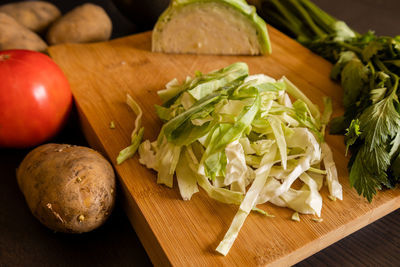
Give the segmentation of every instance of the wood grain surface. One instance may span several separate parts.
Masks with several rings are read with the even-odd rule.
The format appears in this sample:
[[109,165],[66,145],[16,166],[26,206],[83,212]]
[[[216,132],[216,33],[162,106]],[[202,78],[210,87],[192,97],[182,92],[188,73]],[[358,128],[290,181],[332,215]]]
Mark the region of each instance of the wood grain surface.
[[[400,190],[380,192],[371,205],[349,187],[346,166],[348,159],[344,157],[343,137],[328,135],[327,140],[333,151],[344,193],[344,201],[330,201],[327,197],[327,189],[323,190],[322,222],[318,223],[311,220],[312,216],[302,216],[301,222],[290,221],[292,211],[266,204],[260,207],[275,215],[274,219],[255,214],[250,214],[229,254],[225,258],[214,251],[228,228],[237,209],[235,205],[225,205],[208,198],[202,190],[188,202],[181,200],[177,187],[170,189],[156,184],[156,174],[138,163],[137,156],[121,165],[115,165],[115,159],[119,151],[128,145],[135,117],[124,102],[126,93],[131,94],[144,111],[143,125],[145,129],[145,139],[154,140],[162,124],[155,114],[154,104],[160,104],[156,91],[162,89],[169,80],[176,77],[181,81],[198,70],[205,72],[220,68],[237,61],[248,63],[251,74],[264,73],[276,78],[284,75],[297,85],[311,100],[321,106],[323,95],[332,96],[335,116],[343,112],[341,105],[342,89],[336,84],[329,80],[330,64],[274,29],[270,28],[273,54],[267,57],[172,55],[150,52],[151,32],[139,34],[103,43],[80,45],[61,45],[50,48],[50,55],[61,67],[69,79],[80,116],[83,130],[90,145],[102,151],[113,162],[124,192],[126,211],[134,228],[154,265],[194,266],[203,265],[211,266],[278,265],[291,265],[311,255],[353,232],[398,208],[400,204]],[[110,129],[109,123],[115,121],[116,129]]]

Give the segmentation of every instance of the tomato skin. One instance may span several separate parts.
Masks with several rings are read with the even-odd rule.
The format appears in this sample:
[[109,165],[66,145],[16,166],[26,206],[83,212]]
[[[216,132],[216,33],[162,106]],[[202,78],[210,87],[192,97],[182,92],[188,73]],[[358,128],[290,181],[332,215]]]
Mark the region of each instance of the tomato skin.
[[41,53],[27,50],[6,50],[0,52],[0,147],[19,148],[23,148],[35,146],[48,140],[55,135],[61,129],[67,118],[72,106],[72,96],[69,84],[67,79],[60,68],[51,58]]

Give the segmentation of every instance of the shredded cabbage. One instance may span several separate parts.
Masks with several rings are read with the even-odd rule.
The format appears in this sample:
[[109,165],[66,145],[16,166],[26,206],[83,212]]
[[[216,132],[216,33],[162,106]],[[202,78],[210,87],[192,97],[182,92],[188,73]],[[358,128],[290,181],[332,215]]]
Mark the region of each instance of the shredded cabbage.
[[179,190],[183,200],[190,200],[193,194],[198,192],[197,179],[196,174],[190,167],[190,165],[193,160],[190,155],[186,148],[181,153],[180,159],[176,167],[176,174]]
[[135,125],[134,129],[131,134],[131,145],[120,151],[120,152],[117,158],[117,164],[121,164],[123,162],[127,159],[133,157],[137,150],[143,137],[144,129],[141,125],[142,111],[140,107],[134,99],[128,94],[127,95],[126,104],[133,110],[136,115]]
[[163,105],[156,107],[157,114],[165,122],[156,141],[152,142],[146,140],[139,147],[140,163],[158,172],[157,183],[172,187],[175,173],[180,193],[184,200],[188,200],[199,191],[199,186],[212,198],[224,203],[238,205],[238,210],[228,230],[216,250],[224,256],[228,253],[248,215],[253,211],[268,215],[266,211],[255,206],[268,202],[294,210],[293,220],[300,220],[298,214],[310,214],[321,217],[323,199],[320,193],[325,178],[330,197],[342,199],[342,192],[331,150],[324,140],[325,127],[332,112],[332,103],[327,99],[323,99],[326,106],[322,116],[317,107],[291,82],[286,78],[276,80],[263,74],[249,75],[247,64],[239,62],[207,74],[196,73],[194,78],[189,77],[181,84],[175,79],[168,83],[165,90],[159,92]]

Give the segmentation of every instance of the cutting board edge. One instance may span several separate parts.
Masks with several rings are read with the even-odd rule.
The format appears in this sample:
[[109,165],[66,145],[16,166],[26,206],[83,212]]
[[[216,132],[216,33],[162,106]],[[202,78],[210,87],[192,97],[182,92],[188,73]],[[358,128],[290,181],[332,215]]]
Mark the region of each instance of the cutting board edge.
[[[165,252],[158,241],[156,235],[151,229],[144,216],[137,204],[129,193],[129,190],[124,181],[118,173],[114,165],[114,161],[110,157],[95,131],[79,105],[79,101],[75,100],[81,127],[84,135],[90,147],[98,151],[111,162],[115,173],[116,173],[117,181],[120,184],[121,188],[120,192],[122,196],[122,201],[123,208],[136,234],[137,234],[151,261],[154,266],[172,266],[172,264]],[[137,229],[143,229],[146,231],[137,231]]]
[[[266,264],[269,266],[291,266],[298,263],[303,260],[319,252],[333,244],[356,232],[374,222],[378,220],[400,208],[400,197],[396,197],[391,200],[385,203],[380,206],[370,210],[370,211],[355,219],[330,232],[325,235],[306,244],[302,247],[278,259],[270,264]],[[315,245],[318,249],[312,249]],[[375,212],[379,210],[379,213]]]
[[[151,261],[154,266],[173,266],[172,262],[168,257],[157,238],[155,234],[152,230],[150,226],[146,221],[146,219],[140,211],[140,209],[137,204],[132,198],[132,195],[129,194],[129,190],[122,179],[119,180],[121,186],[122,200],[124,210],[132,226],[139,238]],[[137,229],[141,229],[141,231],[137,231]]]

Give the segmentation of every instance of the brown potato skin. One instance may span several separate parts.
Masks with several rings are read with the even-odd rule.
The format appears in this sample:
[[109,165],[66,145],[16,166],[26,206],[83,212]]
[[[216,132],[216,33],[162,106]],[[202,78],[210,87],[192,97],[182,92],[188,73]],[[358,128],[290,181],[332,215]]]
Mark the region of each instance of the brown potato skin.
[[0,11],[12,17],[20,24],[33,31],[38,33],[42,32],[48,28],[53,22],[61,16],[61,12],[56,6],[51,3],[43,1],[24,1],[20,2],[7,4],[0,6]]
[[51,26],[47,34],[47,42],[52,45],[64,43],[85,43],[105,41],[110,39],[112,31],[112,21],[102,7],[89,3],[82,5],[75,8],[60,18]]
[[115,204],[115,177],[113,169],[108,161],[96,151],[86,147],[61,144],[46,144],[38,147],[28,153],[17,169],[17,180],[20,188],[33,215],[43,224],[56,232],[77,233],[89,232],[103,224],[109,216]]
[[15,49],[24,49],[37,51],[42,52],[46,51],[47,45],[37,34],[25,27],[20,24],[14,19],[10,16],[4,13],[0,13],[0,50]]

